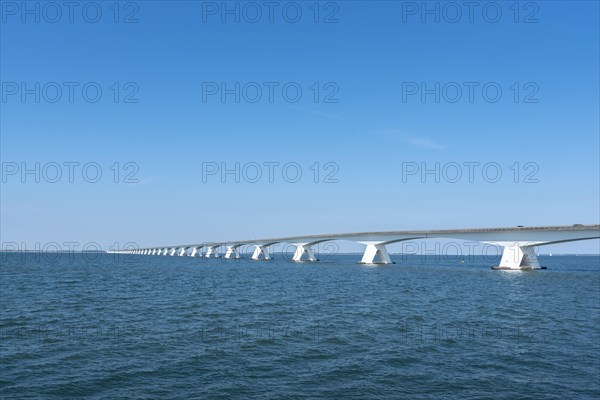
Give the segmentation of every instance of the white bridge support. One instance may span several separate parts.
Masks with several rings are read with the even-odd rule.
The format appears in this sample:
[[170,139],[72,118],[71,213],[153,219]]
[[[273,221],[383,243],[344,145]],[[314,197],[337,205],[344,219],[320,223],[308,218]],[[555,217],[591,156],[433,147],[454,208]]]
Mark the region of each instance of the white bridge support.
[[216,245],[212,246],[208,246],[206,254],[203,256],[206,258],[217,258],[219,257],[218,252],[217,250],[220,245]]
[[268,243],[264,244],[257,244],[255,245],[255,249],[252,256],[252,260],[260,260],[262,255],[262,260],[271,260],[270,253],[269,255],[268,247],[276,243]]
[[179,256],[183,256],[187,255],[187,250],[188,252],[189,247],[182,247],[179,252]]
[[366,248],[362,258],[359,264],[394,264],[389,255],[386,248],[386,245],[403,241],[424,239],[426,236],[414,236],[404,235],[401,237],[395,238],[391,240],[383,241],[359,241],[359,243],[366,245]]
[[231,258],[240,259],[241,257],[239,253],[238,248],[243,245],[241,244],[237,244],[235,245],[227,246],[227,250],[225,255],[224,258],[227,259]]
[[386,242],[359,242],[367,246],[360,262],[362,264],[389,264],[393,263],[389,255],[385,246]]
[[521,270],[542,269],[535,253],[535,248],[536,243],[520,242],[498,242],[497,245],[503,246],[503,252],[499,267],[493,267],[493,269],[504,270]]
[[[192,251],[190,255],[190,257],[196,257],[196,253],[197,254],[199,250],[201,250],[203,246],[195,246]],[[201,253],[200,254],[201,256]]]
[[168,255],[173,256],[176,254],[177,249],[178,248],[174,247],[170,249],[170,254]]
[[312,243],[297,243],[295,252],[292,260],[296,262],[301,262],[304,255],[306,254],[306,261],[312,262],[317,261],[312,246],[316,243],[314,242]]

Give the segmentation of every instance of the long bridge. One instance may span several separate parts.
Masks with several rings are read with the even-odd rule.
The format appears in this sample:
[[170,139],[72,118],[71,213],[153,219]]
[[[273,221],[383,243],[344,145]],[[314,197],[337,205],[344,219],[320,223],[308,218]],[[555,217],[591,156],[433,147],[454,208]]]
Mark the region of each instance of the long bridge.
[[269,247],[280,243],[296,245],[293,261],[316,261],[313,246],[325,242],[341,240],[357,242],[366,246],[360,263],[369,264],[388,264],[392,262],[385,245],[404,241],[426,239],[453,239],[475,241],[503,247],[502,257],[499,265],[493,269],[525,270],[541,268],[533,247],[576,241],[600,238],[600,225],[588,225],[577,224],[568,226],[513,227],[497,228],[462,229],[370,232],[329,234],[260,239],[211,242],[151,247],[114,251],[110,253],[173,256],[206,257],[219,257],[218,249],[226,249],[224,259],[241,258],[239,248],[243,246],[255,246],[251,259],[256,260],[270,260]]

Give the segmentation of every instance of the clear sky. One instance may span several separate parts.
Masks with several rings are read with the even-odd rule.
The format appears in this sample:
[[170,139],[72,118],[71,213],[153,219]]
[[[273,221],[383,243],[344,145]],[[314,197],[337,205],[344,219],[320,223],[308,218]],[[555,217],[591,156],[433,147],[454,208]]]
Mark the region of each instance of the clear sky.
[[[1,46],[1,154],[2,160],[1,225],[2,243],[97,242],[103,246],[134,241],[141,246],[332,232],[587,223],[600,223],[599,131],[599,2],[480,2],[470,7],[461,2],[223,2],[161,1],[55,3],[2,1]],[[599,253],[598,240],[558,246],[557,251]]]

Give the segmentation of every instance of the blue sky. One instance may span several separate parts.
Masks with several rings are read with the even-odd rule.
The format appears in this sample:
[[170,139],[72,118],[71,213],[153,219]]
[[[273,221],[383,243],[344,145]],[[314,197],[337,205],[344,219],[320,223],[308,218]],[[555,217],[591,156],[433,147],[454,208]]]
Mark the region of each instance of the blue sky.
[[[72,12],[59,4],[61,16],[45,3],[24,3],[3,1],[1,32],[1,154],[3,165],[1,226],[2,242],[99,242],[103,247],[135,240],[140,246],[345,231],[599,223],[599,7],[597,2],[498,2],[470,11],[459,3],[461,16],[447,3],[427,2],[431,14],[418,2],[311,2],[278,2],[270,22],[267,2],[226,4],[234,13],[223,13],[222,2],[162,1],[120,2],[117,15],[113,2],[83,2]],[[598,240],[557,246],[557,251],[599,253]],[[233,174],[202,176],[208,165],[233,169],[240,163],[239,183]],[[286,164],[303,175],[296,183],[280,172]],[[89,164],[103,175],[95,184],[81,169]],[[21,176],[23,167],[35,170],[39,162],[40,183],[33,174]],[[483,166],[503,173],[496,183],[494,174],[482,175]],[[50,183],[56,163],[61,166],[62,178]],[[256,164],[262,167],[262,179],[251,183]],[[272,183],[267,177],[269,163],[277,163]],[[439,164],[439,175],[421,175],[421,169],[435,169]],[[64,163],[75,163],[72,181]],[[472,182],[467,179],[468,165],[475,167]],[[463,176],[453,183],[457,164]],[[103,94],[93,103],[98,86]],[[298,87],[303,96],[294,98]]]

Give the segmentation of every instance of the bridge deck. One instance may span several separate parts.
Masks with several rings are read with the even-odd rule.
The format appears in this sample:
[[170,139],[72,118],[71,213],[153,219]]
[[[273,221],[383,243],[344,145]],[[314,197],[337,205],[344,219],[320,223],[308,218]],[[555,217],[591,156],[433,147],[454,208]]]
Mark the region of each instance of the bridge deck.
[[592,230],[596,231],[600,230],[600,225],[592,225],[574,224],[576,225],[556,226],[514,227],[484,228],[446,229],[438,230],[416,230],[394,231],[364,232],[325,234],[321,234],[297,236],[285,237],[242,240],[214,242],[202,242],[190,244],[171,245],[167,246],[146,247],[145,249],[174,247],[176,248],[200,246],[200,245],[207,246],[243,244],[274,243],[287,242],[291,243],[305,241],[346,239],[362,237],[366,238],[373,237],[397,237],[412,236],[416,237],[427,238],[433,235],[438,238],[441,235],[457,235],[484,233],[543,232],[565,232],[588,231]]

